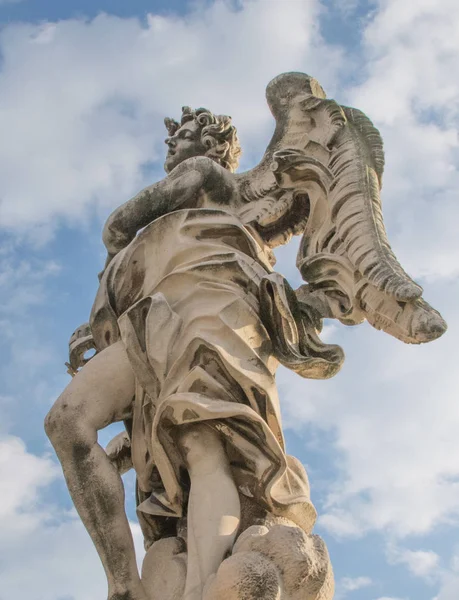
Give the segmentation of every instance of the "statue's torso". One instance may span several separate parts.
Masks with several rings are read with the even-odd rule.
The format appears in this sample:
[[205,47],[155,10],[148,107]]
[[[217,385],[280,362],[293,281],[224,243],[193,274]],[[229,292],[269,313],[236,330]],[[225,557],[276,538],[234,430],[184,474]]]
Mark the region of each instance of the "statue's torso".
[[222,287],[238,295],[243,294],[257,311],[258,282],[272,269],[269,260],[269,251],[260,239],[256,239],[256,233],[245,227],[235,215],[221,208],[188,208],[169,213],[155,220],[142,230],[131,243],[114,258],[104,274],[95,301],[91,317],[93,332],[98,346],[106,346],[106,340],[97,339],[101,314],[106,314],[108,307],[116,319],[146,295],[162,292],[172,307],[186,309],[186,297],[191,301],[190,290],[198,285],[206,285],[206,293],[210,305],[221,293]]

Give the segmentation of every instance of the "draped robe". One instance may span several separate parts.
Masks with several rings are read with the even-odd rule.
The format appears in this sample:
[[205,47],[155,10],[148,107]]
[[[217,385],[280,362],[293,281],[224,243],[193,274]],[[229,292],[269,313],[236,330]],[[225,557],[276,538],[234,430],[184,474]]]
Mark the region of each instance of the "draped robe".
[[289,518],[309,533],[317,515],[311,502],[306,472],[298,460],[286,454],[275,377],[278,362],[275,350],[276,340],[285,365],[290,359],[295,370],[302,371],[298,365],[315,363],[320,352],[302,356],[298,323],[285,289],[286,281],[272,270],[271,252],[253,229],[243,224],[235,214],[219,208],[190,208],[171,212],[151,222],[111,261],[102,278],[91,315],[91,327],[98,351],[121,339],[124,344],[137,381],[131,428],[132,460],[137,475],[139,516],[158,520],[182,516],[185,510],[189,483],[185,464],[176,442],[177,426],[199,422],[213,428],[222,436],[239,492],[252,499],[271,513]]

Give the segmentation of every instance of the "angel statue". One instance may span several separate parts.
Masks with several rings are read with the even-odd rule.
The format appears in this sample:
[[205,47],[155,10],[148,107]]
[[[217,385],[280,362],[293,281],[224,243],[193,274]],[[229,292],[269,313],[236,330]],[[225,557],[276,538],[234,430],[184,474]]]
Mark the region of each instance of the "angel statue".
[[[381,137],[364,113],[329,100],[316,80],[303,73],[284,73],[270,82],[266,95],[277,129],[259,165],[245,173],[235,174],[241,149],[230,117],[184,107],[180,123],[166,118],[168,154],[165,163],[166,176],[115,210],[104,225],[103,238],[108,254],[89,322],[71,338],[69,371],[75,375],[46,418],[45,429],[62,464],[69,492],[101,558],[108,581],[108,600],[330,600],[333,596],[333,576],[324,542],[311,532],[317,515],[310,498],[308,479],[301,462],[286,453],[274,373],[280,363],[306,378],[329,378],[337,373],[345,359],[340,346],[322,343],[319,336],[323,318],[335,318],[348,325],[368,322],[407,343],[423,343],[441,336],[447,327],[440,315],[421,298],[422,289],[404,272],[389,246],[381,213],[380,192],[384,161]],[[137,480],[137,511],[147,550],[139,577],[132,536],[125,512],[122,473],[133,467]],[[273,247],[287,243],[293,235],[303,235],[296,263],[306,283],[295,291],[274,267]],[[124,421],[127,432],[117,436],[105,450],[97,442],[97,431],[116,421]],[[97,353],[88,362],[84,353],[93,343]]]

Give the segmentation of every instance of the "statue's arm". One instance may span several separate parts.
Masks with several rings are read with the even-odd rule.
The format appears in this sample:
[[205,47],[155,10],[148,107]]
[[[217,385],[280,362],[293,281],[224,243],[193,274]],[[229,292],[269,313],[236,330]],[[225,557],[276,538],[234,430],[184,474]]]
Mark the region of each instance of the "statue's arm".
[[[221,169],[211,159],[204,157],[195,157],[187,160],[180,164],[165,178],[159,182],[148,187],[114,211],[109,217],[104,227],[103,234],[103,241],[107,249],[107,257],[104,269],[99,275],[100,280],[108,265],[116,254],[130,243],[139,230],[163,215],[183,207],[192,207],[196,205],[201,195],[206,193],[218,186],[221,178]],[[72,334],[69,345],[70,353],[67,365],[69,374],[73,375],[90,359],[83,357],[87,350],[94,348],[93,340],[89,324],[85,323]]]
[[191,208],[196,206],[200,197],[215,185],[215,178],[217,166],[214,162],[205,157],[196,157],[187,160],[180,164],[164,179],[146,188],[134,197],[115,210],[108,219],[103,230],[103,241],[108,251],[107,264],[121,250],[129,244],[136,235],[138,231],[156,219],[168,213],[178,209],[187,207]]
[[[163,180],[143,190],[133,198],[121,206],[112,213],[106,222],[103,233],[103,240],[108,253],[104,269],[99,275],[100,280],[104,271],[115,255],[130,243],[140,229],[159,217],[184,206],[194,206],[200,195],[206,191],[212,184],[212,167],[210,159],[199,157],[186,160]],[[85,323],[72,334],[69,344],[69,361],[66,365],[68,369],[68,373],[74,376],[78,371],[89,359],[84,357],[87,351],[94,348],[94,342],[89,324]]]

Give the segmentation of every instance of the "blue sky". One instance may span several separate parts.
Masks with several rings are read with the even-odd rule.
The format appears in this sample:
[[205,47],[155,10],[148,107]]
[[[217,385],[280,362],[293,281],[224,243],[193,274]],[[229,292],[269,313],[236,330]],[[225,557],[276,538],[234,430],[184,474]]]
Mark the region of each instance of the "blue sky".
[[[73,510],[56,460],[43,432],[42,419],[69,379],[64,366],[70,333],[88,317],[104,257],[100,234],[105,218],[117,206],[163,175],[164,137],[163,116],[178,116],[182,105],[204,106],[233,116],[244,148],[243,169],[253,166],[261,156],[274,126],[263,96],[266,83],[281,71],[300,70],[316,76],[332,98],[364,110],[380,128],[385,141],[387,165],[383,189],[383,207],[389,238],[403,266],[424,286],[426,299],[444,314],[450,329],[439,341],[423,347],[406,346],[365,324],[353,329],[327,322],[325,338],[343,346],[347,357],[342,372],[328,382],[307,381],[281,369],[278,378],[288,449],[306,464],[319,517],[316,530],[327,542],[335,570],[338,600],[456,600],[459,596],[459,417],[457,355],[459,264],[458,220],[459,10],[454,0],[376,0],[371,2],[302,0],[246,0],[238,2],[106,1],[0,0],[0,239],[0,600],[98,600],[106,594],[103,572],[87,536]],[[278,268],[296,287],[295,242],[278,251]],[[133,475],[126,479],[129,512],[139,549],[141,542],[133,502]],[[100,433],[103,444],[118,429]]]

